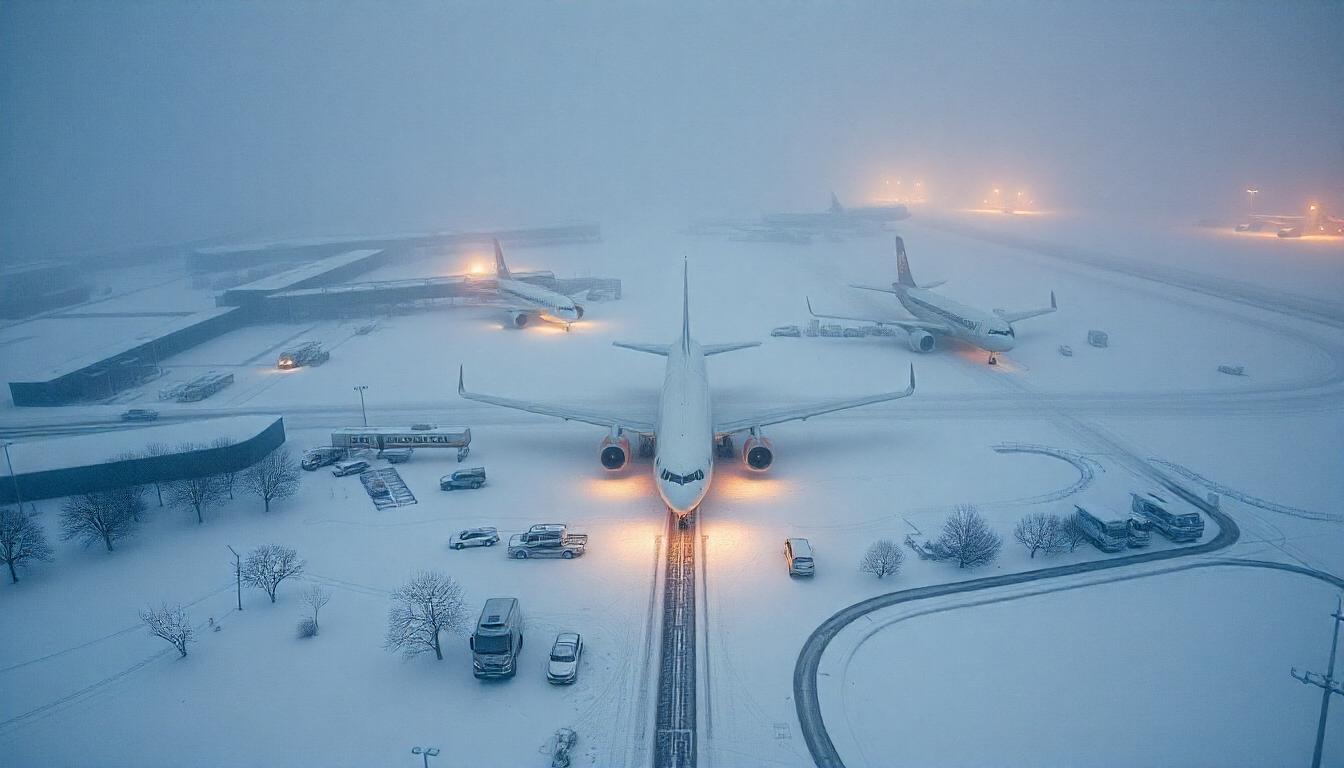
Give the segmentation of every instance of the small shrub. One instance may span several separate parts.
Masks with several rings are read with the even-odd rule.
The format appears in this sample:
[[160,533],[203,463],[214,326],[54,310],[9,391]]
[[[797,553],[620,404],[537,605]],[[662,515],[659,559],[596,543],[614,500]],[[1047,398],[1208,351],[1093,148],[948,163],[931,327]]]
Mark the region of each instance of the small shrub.
[[318,626],[312,617],[304,617],[298,622],[297,629],[297,638],[304,639],[314,637],[318,634]]

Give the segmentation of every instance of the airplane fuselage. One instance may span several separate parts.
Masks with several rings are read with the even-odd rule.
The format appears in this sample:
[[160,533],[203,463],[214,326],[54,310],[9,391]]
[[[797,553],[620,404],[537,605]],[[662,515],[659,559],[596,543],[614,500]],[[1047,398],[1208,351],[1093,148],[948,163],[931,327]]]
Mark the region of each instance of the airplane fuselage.
[[654,470],[655,483],[660,496],[669,508],[679,516],[692,512],[698,507],[709,489],[713,471],[713,433],[710,395],[704,354],[699,344],[691,339],[684,348],[680,342],[669,346],[664,381],[659,403]]
[[913,316],[924,321],[943,324],[952,328],[955,336],[989,352],[1005,352],[1014,348],[1015,334],[1010,324],[997,316],[961,304],[946,297],[928,290],[894,283],[892,286],[900,303]]
[[574,301],[563,294],[519,280],[500,278],[496,281],[498,294],[503,298],[528,308],[544,320],[555,323],[568,325],[579,320],[583,313]]

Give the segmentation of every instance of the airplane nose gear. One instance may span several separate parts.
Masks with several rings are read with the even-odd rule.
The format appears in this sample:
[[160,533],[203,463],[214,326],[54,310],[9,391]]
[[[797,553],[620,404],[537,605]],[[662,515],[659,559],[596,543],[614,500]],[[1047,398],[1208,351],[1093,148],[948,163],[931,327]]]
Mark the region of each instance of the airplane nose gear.
[[988,360],[988,364],[992,366],[997,364],[997,358],[994,352],[990,352]]

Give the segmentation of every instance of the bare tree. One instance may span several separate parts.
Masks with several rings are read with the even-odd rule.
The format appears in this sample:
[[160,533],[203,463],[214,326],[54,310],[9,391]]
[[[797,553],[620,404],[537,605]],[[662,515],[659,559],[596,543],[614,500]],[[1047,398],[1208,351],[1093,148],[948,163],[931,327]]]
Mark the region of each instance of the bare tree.
[[887,575],[893,575],[899,572],[903,561],[903,554],[898,546],[888,539],[880,539],[872,544],[866,551],[860,564],[860,571],[874,574],[880,579]]
[[[170,500],[173,505],[179,507],[190,507],[195,511],[199,524],[203,523],[203,509],[221,502],[224,494],[224,488],[217,475],[207,475],[174,481],[168,487]],[[178,447],[181,453],[200,450],[200,446],[193,444],[184,444]]]
[[1014,533],[1015,539],[1028,549],[1032,559],[1039,551],[1048,554],[1056,554],[1068,547],[1061,529],[1063,522],[1058,515],[1037,512],[1026,515],[1017,523]]
[[21,510],[7,509],[0,510],[0,559],[8,565],[13,584],[18,582],[16,566],[26,566],[29,561],[52,561],[53,550],[46,539],[42,526]]
[[294,549],[272,544],[259,547],[250,552],[242,567],[242,579],[245,584],[265,590],[273,604],[276,600],[276,592],[280,583],[288,578],[300,575],[307,562],[300,559]]
[[269,454],[259,462],[245,470],[242,475],[242,483],[245,490],[264,499],[265,512],[269,513],[269,504],[274,499],[286,498],[295,494],[298,490],[300,479],[300,469],[287,448],[282,447]]
[[[172,453],[171,448],[164,443],[158,442],[149,443],[145,448],[144,455],[148,457],[164,456]],[[162,484],[157,480],[153,483],[155,488],[158,500],[159,507],[163,507],[164,505]]]
[[1071,552],[1087,540],[1087,536],[1079,521],[1078,515],[1075,511],[1062,519],[1058,530],[1059,542],[1059,550]]
[[408,658],[433,649],[438,660],[443,660],[439,636],[442,631],[459,632],[464,627],[467,616],[464,593],[460,585],[449,576],[436,572],[422,571],[393,593],[393,604],[389,612],[388,629],[385,645],[389,650],[399,650]]
[[100,491],[70,497],[63,503],[61,515],[62,540],[79,539],[86,547],[101,540],[109,553],[114,550],[114,542],[132,535],[138,527],[138,510],[143,507],[143,501],[126,488],[112,491]]
[[313,584],[301,594],[301,601],[311,609],[312,613],[311,620],[313,624],[314,633],[316,633],[318,626],[318,616],[320,609],[329,602],[331,595],[330,591],[318,584]]
[[180,605],[170,607],[165,603],[159,608],[148,608],[140,612],[140,617],[154,636],[161,638],[173,645],[179,652],[181,657],[186,657],[188,643],[194,640],[195,633],[186,610]]
[[[234,500],[234,488],[238,473],[237,471],[223,472],[216,476],[220,484],[226,491],[230,500]],[[210,448],[226,448],[235,444],[235,440],[227,436],[221,436],[211,441]]]
[[990,563],[996,558],[1002,543],[1000,537],[991,529],[973,505],[958,505],[951,516],[945,522],[937,547],[947,558],[957,560],[959,568],[974,567]]

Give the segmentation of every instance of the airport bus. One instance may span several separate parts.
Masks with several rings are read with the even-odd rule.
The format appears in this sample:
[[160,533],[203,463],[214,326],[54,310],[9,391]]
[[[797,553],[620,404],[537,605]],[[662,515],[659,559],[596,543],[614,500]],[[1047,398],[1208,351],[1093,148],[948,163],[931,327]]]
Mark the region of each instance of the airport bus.
[[1127,517],[1122,517],[1103,508],[1093,506],[1098,512],[1091,512],[1081,506],[1075,505],[1075,517],[1080,528],[1091,542],[1102,552],[1118,552],[1129,546],[1130,532]]
[[1169,502],[1162,496],[1150,492],[1145,494],[1131,493],[1133,512],[1151,521],[1155,529],[1164,536],[1176,543],[1185,543],[1197,541],[1203,535],[1204,521],[1198,512],[1191,512],[1176,514],[1169,511],[1168,506]]

